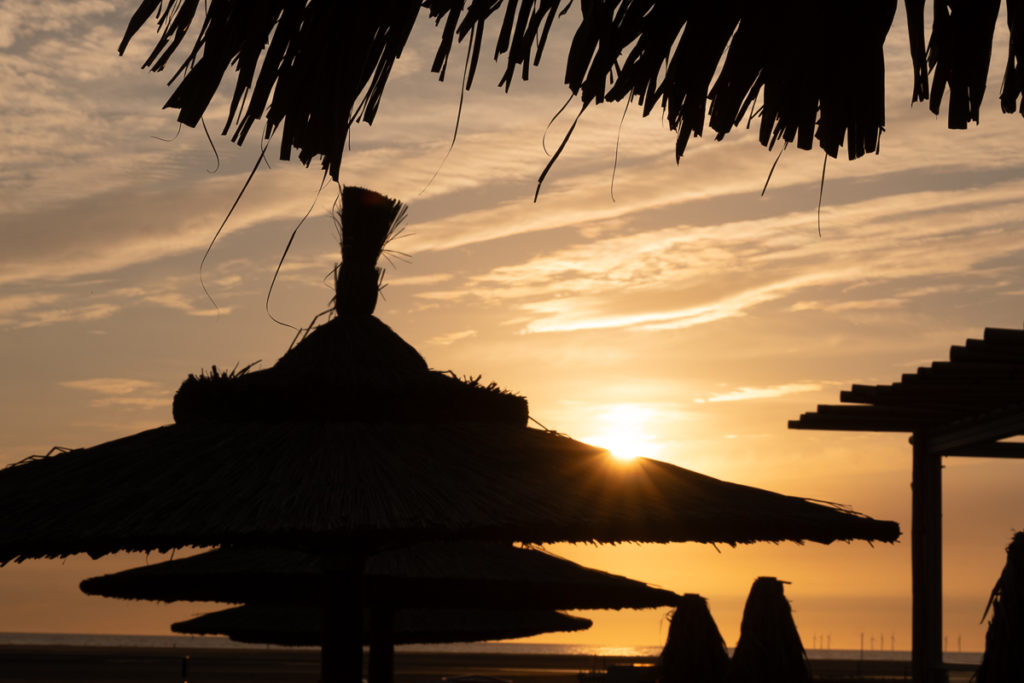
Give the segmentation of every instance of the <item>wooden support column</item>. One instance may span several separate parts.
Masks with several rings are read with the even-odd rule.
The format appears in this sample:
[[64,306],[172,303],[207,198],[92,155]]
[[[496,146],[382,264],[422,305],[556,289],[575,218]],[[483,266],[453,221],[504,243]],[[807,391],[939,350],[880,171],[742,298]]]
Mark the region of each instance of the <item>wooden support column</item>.
[[321,655],[321,683],[361,683],[363,676],[363,627],[362,586],[366,555],[361,549],[352,548],[348,551],[325,555],[322,559],[325,573],[325,594],[324,598]]
[[369,683],[393,683],[394,677],[394,608],[389,605],[376,605],[370,608],[370,637],[369,641],[370,647],[368,678]]
[[913,443],[912,522],[912,573],[913,595],[912,646],[912,673],[914,683],[946,683],[948,677],[942,661],[942,551],[941,540],[942,518],[941,495],[941,455],[930,453],[925,435],[914,434]]

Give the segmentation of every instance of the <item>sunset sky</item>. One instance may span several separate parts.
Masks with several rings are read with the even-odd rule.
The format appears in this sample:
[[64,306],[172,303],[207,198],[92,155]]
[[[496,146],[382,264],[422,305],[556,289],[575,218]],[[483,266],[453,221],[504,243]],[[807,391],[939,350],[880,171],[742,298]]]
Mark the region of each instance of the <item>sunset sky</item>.
[[[896,650],[910,647],[910,450],[906,435],[791,431],[786,421],[837,397],[850,383],[889,383],[990,327],[1021,328],[1024,318],[1021,219],[1024,214],[1024,121],[999,112],[998,97],[1007,33],[1001,16],[982,125],[951,132],[922,105],[910,107],[911,72],[902,7],[887,41],[887,127],[878,157],[828,160],[818,232],[817,212],[823,153],[787,149],[763,197],[759,194],[777,153],[760,147],[752,130],[692,142],[680,164],[674,163],[674,135],[656,114],[644,120],[639,109],[613,105],[588,110],[533,203],[537,178],[558,143],[575,115],[574,105],[546,129],[567,95],[562,82],[567,31],[553,36],[540,69],[506,95],[496,85],[499,71],[485,59],[464,104],[458,138],[444,165],[459,106],[459,73],[453,66],[444,84],[428,72],[438,34],[422,20],[389,81],[375,125],[356,127],[342,163],[342,182],[382,191],[410,204],[407,230],[392,248],[410,255],[389,265],[378,316],[419,350],[433,368],[494,381],[529,398],[531,416],[545,426],[598,445],[634,444],[637,452],[727,480],[844,504],[877,518],[898,520],[906,536],[897,544],[708,546],[695,544],[551,547],[564,557],[678,591],[703,594],[729,646],[735,645],[745,596],[757,575],[783,578],[806,647],[825,634],[838,649],[894,637]],[[123,58],[115,51],[134,2],[2,0],[0,9],[0,242],[0,466],[57,447],[87,446],[170,422],[172,394],[190,371],[260,361],[267,368],[285,351],[295,332],[271,320],[264,307],[272,275],[291,230],[312,206],[269,301],[274,316],[294,326],[306,325],[331,299],[326,277],[340,254],[330,212],[338,187],[320,187],[320,170],[277,160],[277,142],[206,260],[201,288],[200,259],[261,151],[256,135],[240,149],[219,135],[228,102],[218,99],[206,118],[220,158],[219,165],[201,129],[177,131],[173,110],[162,110],[168,76],[138,69],[154,40],[154,25],[146,26]],[[1024,524],[1024,462],[947,459],[944,477],[945,627],[950,649],[983,650],[982,614],[1013,532]],[[31,562],[0,568],[0,631],[165,634],[170,623],[216,607],[191,603],[158,605],[85,597],[76,588],[83,578],[144,563],[143,554]],[[587,613],[595,628],[538,640],[609,645],[659,645],[668,633],[663,611]]]

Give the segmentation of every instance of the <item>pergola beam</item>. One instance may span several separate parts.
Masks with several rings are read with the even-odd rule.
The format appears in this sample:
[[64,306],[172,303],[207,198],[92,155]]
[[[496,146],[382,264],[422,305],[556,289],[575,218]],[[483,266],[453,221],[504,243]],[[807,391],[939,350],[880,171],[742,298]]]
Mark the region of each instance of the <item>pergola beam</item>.
[[964,421],[949,429],[929,431],[926,448],[933,455],[947,455],[952,451],[968,447],[983,446],[1007,438],[1024,434],[1024,410],[1018,409],[997,415],[988,415]]
[[1024,433],[1024,330],[985,329],[984,340],[968,339],[964,345],[951,347],[949,361],[938,361],[901,376],[900,381],[885,385],[855,384],[839,395],[843,405],[818,406],[816,410],[789,422],[791,429],[806,429],[912,433],[913,454],[912,547],[913,596],[913,643],[912,666],[914,683],[945,683],[947,676],[942,659],[941,473],[943,456],[1024,458],[1024,443],[1002,441]]
[[969,445],[948,449],[944,455],[966,457],[1007,458],[1024,458],[1024,443],[1010,442],[990,442],[985,443]]

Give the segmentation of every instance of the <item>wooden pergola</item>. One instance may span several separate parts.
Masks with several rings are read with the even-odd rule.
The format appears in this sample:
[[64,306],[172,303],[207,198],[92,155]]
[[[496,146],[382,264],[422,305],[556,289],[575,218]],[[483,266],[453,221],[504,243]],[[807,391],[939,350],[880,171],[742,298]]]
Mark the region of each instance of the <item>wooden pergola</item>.
[[824,405],[789,422],[789,428],[831,430],[887,432],[910,432],[913,450],[912,553],[913,611],[912,662],[913,680],[917,683],[932,683],[948,680],[942,660],[941,456],[1024,458],[1024,444],[1004,440],[1024,433],[1024,330],[988,328],[981,339],[968,339],[964,345],[951,347],[949,361],[937,361],[888,385],[855,385],[840,394],[841,405]]

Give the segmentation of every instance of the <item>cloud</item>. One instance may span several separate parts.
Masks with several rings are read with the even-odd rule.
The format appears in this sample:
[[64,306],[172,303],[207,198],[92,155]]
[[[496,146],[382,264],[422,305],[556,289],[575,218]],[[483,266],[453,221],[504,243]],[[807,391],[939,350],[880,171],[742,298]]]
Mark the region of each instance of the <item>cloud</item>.
[[66,33],[85,19],[113,12],[116,8],[115,3],[103,0],[6,0],[0,7],[0,49],[12,47],[17,40],[43,33]]
[[108,408],[115,407],[147,410],[167,407],[170,403],[170,397],[160,384],[152,381],[130,378],[104,377],[62,381],[59,385],[100,395],[88,402],[92,408]]
[[714,394],[708,397],[694,399],[698,403],[708,403],[751,400],[773,398],[791,394],[824,390],[825,384],[817,382],[805,382],[801,383],[791,383],[773,386],[759,387],[740,387],[730,392],[719,394]]
[[98,303],[66,308],[44,309],[39,309],[27,312],[18,325],[24,328],[38,327],[60,323],[94,321],[109,317],[121,309],[118,305],[106,303]]
[[433,337],[427,341],[430,343],[440,345],[449,345],[457,341],[475,336],[478,333],[474,330],[463,330]]
[[59,385],[106,395],[114,395],[118,396],[133,393],[141,389],[150,389],[156,387],[155,383],[145,380],[126,378],[99,377],[79,380],[62,381]]

